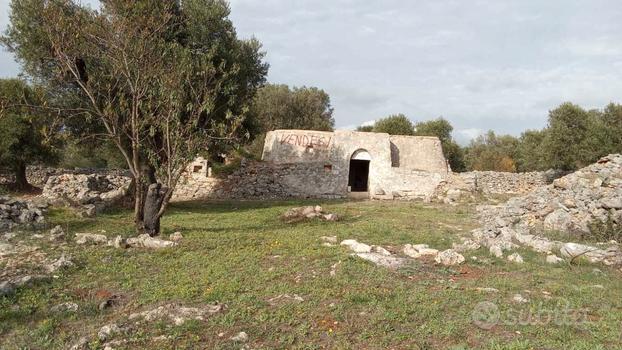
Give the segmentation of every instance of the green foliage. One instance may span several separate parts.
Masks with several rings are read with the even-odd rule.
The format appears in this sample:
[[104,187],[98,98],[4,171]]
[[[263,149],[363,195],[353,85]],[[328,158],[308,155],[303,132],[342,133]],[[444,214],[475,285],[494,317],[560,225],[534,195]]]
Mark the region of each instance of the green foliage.
[[356,131],[361,132],[373,132],[374,130],[374,126],[372,125],[363,125],[365,126],[360,126],[356,128]]
[[61,160],[59,166],[63,168],[98,168],[121,169],[127,169],[127,164],[116,148],[112,143],[106,140],[100,141],[81,141],[71,137],[66,143],[62,151]]
[[330,96],[324,91],[314,87],[296,87],[292,89],[286,85],[268,84],[257,91],[251,109],[251,113],[256,119],[260,133],[265,133],[269,131],[280,129],[290,129],[332,131],[334,127],[333,109],[330,103]]
[[535,171],[543,171],[551,169],[547,156],[547,154],[544,150],[544,144],[547,134],[545,130],[527,130],[520,136],[516,152],[516,158],[515,158],[517,170],[520,172]]
[[482,135],[472,141],[465,151],[465,158],[468,168],[472,170],[487,171],[515,172],[517,170],[514,159],[516,158],[516,150],[519,140],[512,136],[508,135],[498,136],[491,130],[486,135]]
[[550,165],[554,168],[565,170],[573,170],[590,164],[595,158],[593,146],[598,137],[592,133],[595,131],[597,119],[594,113],[590,113],[578,106],[570,103],[565,103],[560,106],[549,113],[549,123],[545,145],[549,160]]
[[130,171],[136,180],[136,222],[139,223],[146,186],[153,174],[166,190],[159,215],[163,213],[178,180],[188,164],[201,150],[222,148],[226,145],[238,144],[251,135],[247,128],[250,106],[256,90],[265,83],[268,65],[263,62],[264,54],[257,39],[240,40],[229,17],[230,10],[226,1],[216,0],[110,0],[102,1],[100,10],[94,11],[74,0],[12,0],[11,22],[3,41],[19,60],[27,74],[44,84],[50,94],[72,96],[72,103],[56,106],[75,124],[95,123],[97,127],[87,129],[88,136],[101,136],[113,143],[123,156]]
[[466,165],[464,159],[464,153],[461,147],[453,140],[452,136],[453,126],[445,119],[441,117],[435,120],[420,122],[416,123],[415,128],[415,136],[435,136],[440,139],[445,157],[449,163],[452,171],[457,172],[466,171]]
[[405,115],[401,114],[397,114],[378,120],[375,124],[373,128],[373,132],[383,133],[387,133],[391,135],[414,135],[415,133],[414,127],[412,122]]
[[0,166],[13,169],[16,173],[18,186],[23,187],[27,185],[24,172],[27,165],[34,163],[53,163],[56,159],[52,140],[48,139],[47,134],[51,125],[49,116],[28,106],[39,103],[39,98],[34,90],[23,81],[16,79],[1,79],[0,84]]

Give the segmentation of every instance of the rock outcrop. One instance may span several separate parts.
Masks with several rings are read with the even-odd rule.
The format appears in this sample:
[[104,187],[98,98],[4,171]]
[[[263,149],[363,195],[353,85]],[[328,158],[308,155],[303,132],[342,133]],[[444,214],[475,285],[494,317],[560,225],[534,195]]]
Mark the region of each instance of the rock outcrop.
[[43,189],[42,196],[56,204],[61,204],[84,207],[99,210],[116,204],[127,198],[132,181],[130,177],[126,176],[112,175],[100,175],[96,174],[86,175],[63,174],[49,177]]
[[[501,205],[478,207],[478,216],[483,227],[472,232],[475,240],[494,251],[510,250],[519,245],[526,246],[540,252],[547,253],[558,251],[564,247],[564,243],[550,240],[541,235],[534,235],[533,232],[560,231],[585,235],[589,235],[594,222],[611,222],[615,225],[622,225],[622,162],[622,155],[610,155],[601,159],[596,163],[571,174],[557,179],[550,185],[539,187],[524,196],[516,197]],[[570,257],[585,255],[592,262],[603,262],[609,265],[622,263],[620,248],[616,243],[605,248],[589,247],[578,253],[561,254]],[[569,249],[573,252],[577,249]]]
[[0,231],[9,230],[13,229],[14,227],[21,226],[29,228],[40,228],[44,226],[45,222],[45,214],[47,207],[47,203],[38,203],[13,199],[5,196],[0,196]]

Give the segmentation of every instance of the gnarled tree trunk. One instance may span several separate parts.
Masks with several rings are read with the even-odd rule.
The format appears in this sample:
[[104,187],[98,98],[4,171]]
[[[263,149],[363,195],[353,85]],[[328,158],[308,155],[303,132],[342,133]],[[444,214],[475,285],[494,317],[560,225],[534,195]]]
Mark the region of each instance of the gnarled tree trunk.
[[15,166],[15,185],[17,190],[25,190],[30,188],[31,187],[29,183],[28,182],[26,174],[26,164],[22,162],[18,162]]
[[165,187],[164,189],[158,182],[149,186],[144,200],[143,219],[144,233],[154,236],[159,235],[160,231],[160,210],[167,191]]

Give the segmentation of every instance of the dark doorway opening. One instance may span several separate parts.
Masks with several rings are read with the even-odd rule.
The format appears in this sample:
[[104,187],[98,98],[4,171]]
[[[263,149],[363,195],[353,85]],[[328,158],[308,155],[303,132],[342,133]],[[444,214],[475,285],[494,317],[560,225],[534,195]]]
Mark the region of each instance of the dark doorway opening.
[[351,188],[351,192],[367,192],[368,190],[369,167],[370,161],[368,160],[356,160],[352,159],[354,160],[350,160],[349,182],[348,184]]

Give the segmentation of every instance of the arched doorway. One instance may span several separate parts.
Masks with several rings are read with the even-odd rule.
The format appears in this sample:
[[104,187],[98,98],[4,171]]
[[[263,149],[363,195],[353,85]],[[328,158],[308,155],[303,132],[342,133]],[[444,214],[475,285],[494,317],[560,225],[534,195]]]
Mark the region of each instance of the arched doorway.
[[349,180],[348,185],[351,192],[368,192],[369,188],[368,184],[369,180],[369,169],[371,158],[370,154],[365,150],[361,149],[354,152],[350,159],[349,176]]

